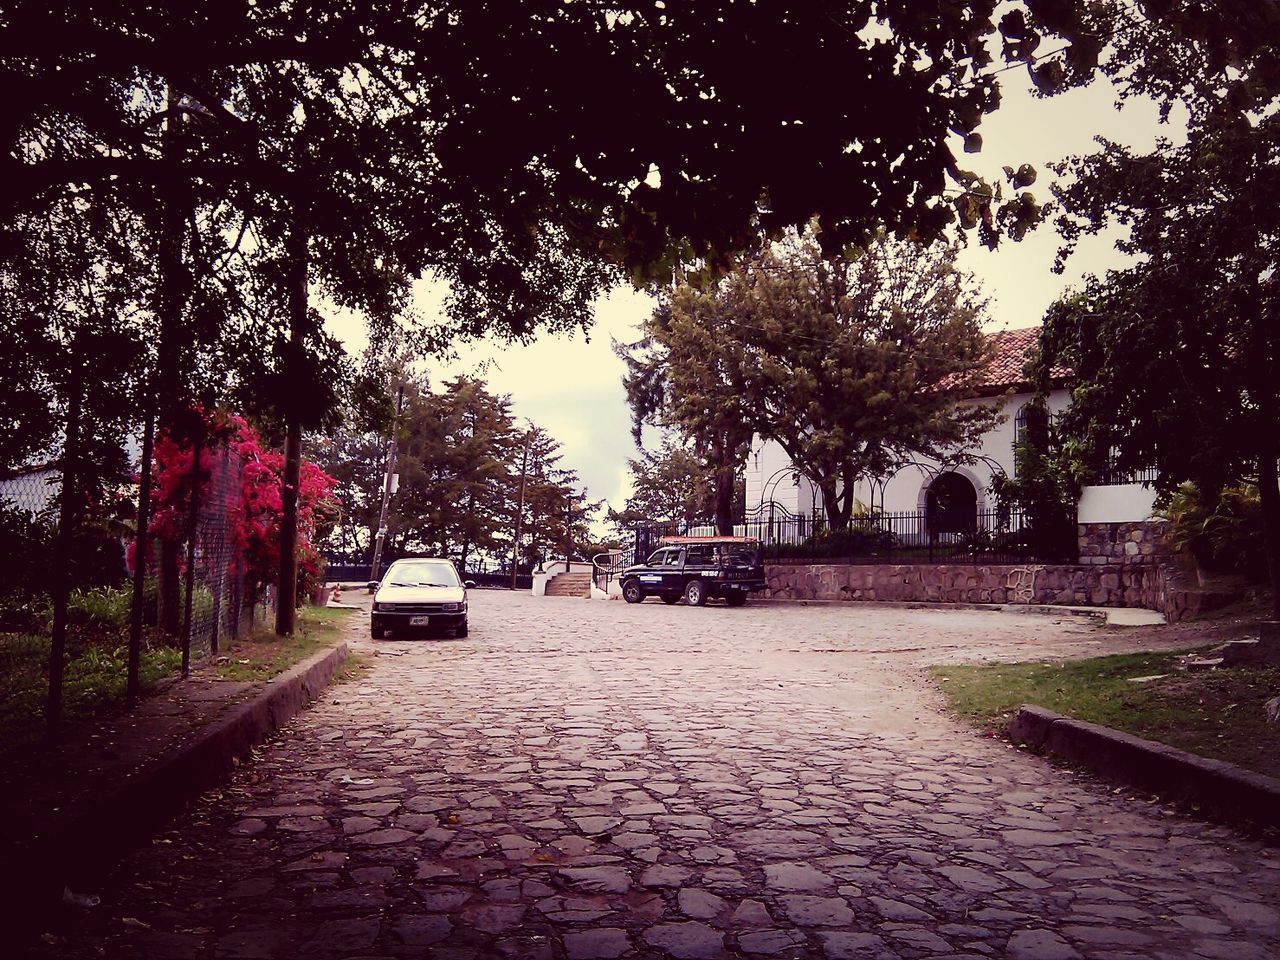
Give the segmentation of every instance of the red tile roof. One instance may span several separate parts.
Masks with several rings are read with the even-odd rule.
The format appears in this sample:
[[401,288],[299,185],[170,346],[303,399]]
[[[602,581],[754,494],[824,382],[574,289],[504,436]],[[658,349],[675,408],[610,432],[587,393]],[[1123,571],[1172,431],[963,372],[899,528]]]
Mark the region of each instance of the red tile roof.
[[[1010,388],[1031,386],[1026,371],[1029,360],[1037,351],[1040,326],[986,333],[986,338],[993,350],[992,357],[977,384],[978,392],[986,394],[1001,393]],[[1054,367],[1051,373],[1051,380],[1059,381],[1070,377],[1072,371],[1063,367]]]

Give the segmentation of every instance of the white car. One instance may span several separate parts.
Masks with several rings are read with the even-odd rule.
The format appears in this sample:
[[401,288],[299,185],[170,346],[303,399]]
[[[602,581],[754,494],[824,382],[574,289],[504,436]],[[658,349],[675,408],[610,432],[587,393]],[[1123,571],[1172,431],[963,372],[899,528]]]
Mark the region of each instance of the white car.
[[458,638],[468,634],[467,591],[475,583],[462,581],[452,561],[440,558],[399,559],[390,565],[379,584],[374,599],[371,617],[371,636],[378,640],[394,633],[424,633],[429,630],[451,629]]

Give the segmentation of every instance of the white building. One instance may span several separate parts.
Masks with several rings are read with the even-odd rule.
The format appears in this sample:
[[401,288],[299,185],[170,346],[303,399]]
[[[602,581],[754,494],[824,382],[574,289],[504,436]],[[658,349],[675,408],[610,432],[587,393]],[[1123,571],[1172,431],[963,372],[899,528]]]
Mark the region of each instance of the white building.
[[[979,517],[996,506],[991,489],[992,477],[1000,472],[1012,478],[1015,472],[1014,449],[1024,422],[1019,414],[1035,392],[1023,373],[1040,332],[1038,326],[989,334],[995,351],[975,399],[966,402],[996,406],[1004,416],[982,437],[968,464],[943,466],[927,457],[901,468],[895,475],[878,481],[860,480],[854,495],[865,506],[879,511],[926,514],[930,504],[930,491],[947,490],[948,502],[964,504]],[[822,495],[808,479],[798,474],[780,444],[755,437],[745,470],[747,515],[749,520],[766,514],[772,505],[776,513],[808,517],[823,516]],[[1078,523],[1120,523],[1147,520],[1152,514],[1154,491],[1140,483],[1128,482],[1085,487],[1078,505]],[[1052,413],[1063,411],[1070,401],[1066,375],[1057,378],[1047,398]]]
[[53,464],[39,464],[23,468],[11,474],[0,477],[0,503],[27,513],[38,514],[54,507],[60,491],[60,473]]

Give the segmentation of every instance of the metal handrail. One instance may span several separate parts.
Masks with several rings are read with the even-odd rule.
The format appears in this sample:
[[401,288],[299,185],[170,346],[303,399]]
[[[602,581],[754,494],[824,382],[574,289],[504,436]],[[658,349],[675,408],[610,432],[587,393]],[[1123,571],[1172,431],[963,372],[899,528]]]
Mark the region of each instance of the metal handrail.
[[[634,549],[625,551],[615,550],[599,554],[592,558],[592,581],[593,585],[607,594],[609,585],[613,577],[632,564],[633,560]],[[603,576],[603,584],[599,583]]]

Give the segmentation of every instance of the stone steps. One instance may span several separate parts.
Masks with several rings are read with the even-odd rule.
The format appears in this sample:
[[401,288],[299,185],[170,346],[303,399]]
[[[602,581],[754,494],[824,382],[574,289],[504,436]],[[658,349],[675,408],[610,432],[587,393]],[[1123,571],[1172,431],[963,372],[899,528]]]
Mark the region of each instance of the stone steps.
[[549,580],[546,585],[545,596],[568,596],[582,598],[590,598],[591,574],[587,572],[570,572],[558,574]]

